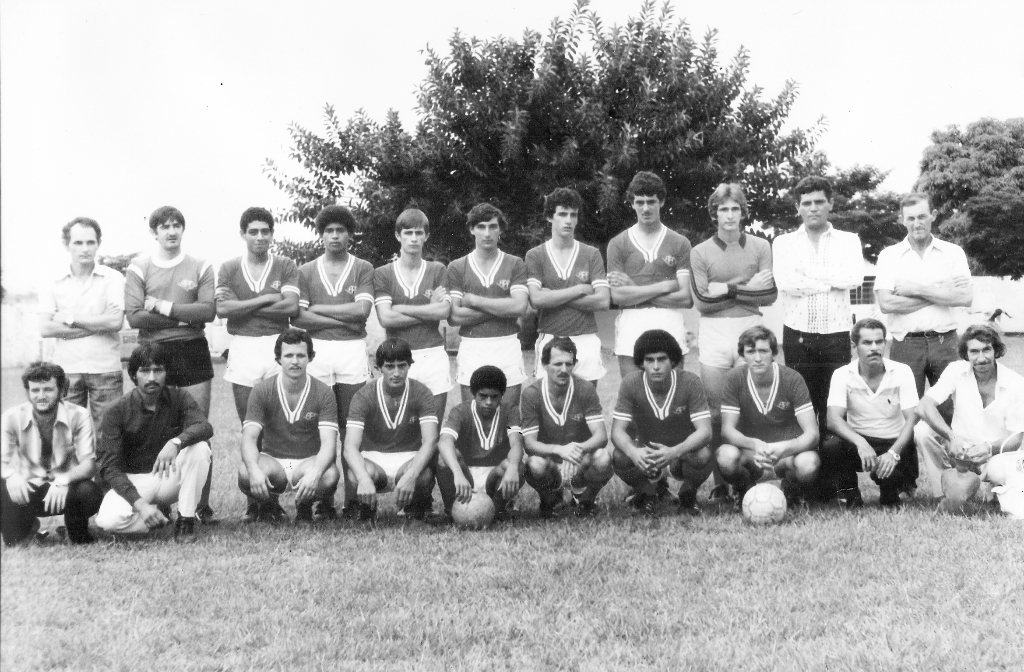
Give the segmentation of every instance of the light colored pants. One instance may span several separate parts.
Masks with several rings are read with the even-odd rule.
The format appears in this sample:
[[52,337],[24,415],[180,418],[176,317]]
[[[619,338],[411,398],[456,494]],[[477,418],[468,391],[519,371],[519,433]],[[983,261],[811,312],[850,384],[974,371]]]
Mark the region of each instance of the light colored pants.
[[[171,476],[164,478],[150,473],[128,474],[129,479],[139,492],[141,499],[148,503],[159,505],[169,505],[177,502],[180,517],[194,517],[200,494],[207,477],[211,458],[211,451],[207,442],[200,442],[181,450],[176,458]],[[106,531],[123,534],[148,532],[148,527],[131,505],[112,489],[105,496],[95,519],[97,526]]]
[[[918,449],[921,472],[928,477],[928,491],[935,497],[943,496],[941,477],[943,471],[955,466],[947,454],[946,443],[926,422],[920,421],[915,427],[914,434]],[[982,480],[997,485],[1004,484],[1009,465],[1019,458],[1018,450],[992,456],[987,462],[972,469],[981,476]]]

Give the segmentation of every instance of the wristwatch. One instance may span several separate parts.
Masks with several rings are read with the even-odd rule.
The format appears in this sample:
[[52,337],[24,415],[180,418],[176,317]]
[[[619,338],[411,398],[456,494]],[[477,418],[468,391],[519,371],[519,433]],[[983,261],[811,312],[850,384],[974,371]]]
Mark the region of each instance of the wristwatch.
[[887,451],[893,458],[896,462],[900,462],[901,458],[900,454],[891,449]]

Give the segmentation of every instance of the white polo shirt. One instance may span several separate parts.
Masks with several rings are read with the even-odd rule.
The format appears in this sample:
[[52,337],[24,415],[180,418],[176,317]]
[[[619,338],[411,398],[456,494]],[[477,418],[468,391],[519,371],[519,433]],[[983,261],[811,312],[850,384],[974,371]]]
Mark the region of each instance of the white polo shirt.
[[1024,431],[1024,377],[996,362],[997,379],[995,397],[988,407],[983,407],[978,385],[969,362],[960,360],[949,364],[935,385],[925,393],[937,403],[941,403],[954,394],[954,410],[951,429],[957,434],[975,441],[997,442],[1002,440],[1008,432]]
[[[959,277],[971,278],[965,252],[957,245],[934,237],[923,255],[918,255],[911,247],[908,239],[886,248],[879,254],[874,289],[894,291],[897,279],[909,278],[917,282],[935,283]],[[945,332],[956,329],[957,325],[956,313],[953,307],[932,304],[909,313],[903,314],[892,313],[888,315],[889,331],[896,340],[903,341],[908,332],[930,331]]]
[[[96,263],[92,274],[83,281],[76,278],[72,275],[69,267],[52,282],[41,287],[39,293],[39,313],[52,315],[58,312],[78,316],[88,315],[93,316],[116,312],[123,320],[125,277],[115,270]],[[91,334],[77,339],[56,339],[52,360],[70,374],[121,372],[118,330]]]
[[893,439],[899,436],[905,425],[904,411],[915,409],[919,401],[916,390],[916,385],[912,370],[907,365],[883,358],[884,373],[877,390],[872,392],[859,372],[859,359],[834,371],[831,380],[827,402],[827,406],[845,408],[847,422],[853,430],[862,436],[883,439]]

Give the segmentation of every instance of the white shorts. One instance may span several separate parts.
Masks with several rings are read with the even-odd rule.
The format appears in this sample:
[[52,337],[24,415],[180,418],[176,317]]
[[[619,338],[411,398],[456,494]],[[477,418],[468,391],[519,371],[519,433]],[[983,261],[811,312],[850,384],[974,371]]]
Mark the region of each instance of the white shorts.
[[430,348],[412,350],[413,365],[409,368],[409,377],[426,385],[433,395],[445,394],[453,388],[451,377],[449,357],[443,345]]
[[265,453],[261,454],[275,461],[282,467],[286,476],[286,490],[290,490],[295,489],[296,483],[293,478],[296,467],[309,458],[294,459],[284,458],[278,458]]
[[366,350],[366,341],[362,339],[335,341],[320,340],[313,338],[313,347],[316,356],[309,362],[307,373],[330,387],[336,384],[359,384],[364,383],[370,378]]
[[763,319],[761,315],[752,315],[743,317],[701,317],[699,323],[698,345],[699,351],[699,361],[707,366],[723,369],[728,369],[732,368],[743,359],[738,350],[738,338],[747,329],[762,324]]
[[470,474],[472,475],[473,485],[474,492],[478,492],[486,494],[486,484],[490,473],[496,468],[492,466],[487,467],[469,467]]
[[262,380],[272,377],[280,372],[281,368],[275,359],[274,350],[278,335],[268,335],[266,336],[234,336],[229,349],[228,361],[224,379],[228,382],[248,387],[253,387]]
[[[577,376],[589,381],[596,381],[603,377],[607,372],[603,362],[600,338],[595,334],[583,334],[569,337],[577,347],[577,362],[573,372]],[[542,352],[545,345],[555,337],[550,334],[540,334],[535,347],[536,355],[536,378],[546,378],[546,371],[542,363]]]
[[616,320],[616,334],[614,352],[617,356],[632,357],[636,340],[645,332],[652,329],[662,329],[674,337],[680,346],[683,355],[688,354],[687,333],[682,310],[649,307],[649,308],[622,309]]
[[507,336],[483,338],[462,338],[457,358],[457,383],[469,387],[471,377],[474,371],[484,365],[495,365],[505,373],[508,386],[522,385],[527,379],[519,338],[515,334]]
[[376,451],[367,451],[361,453],[364,460],[372,462],[383,470],[388,478],[388,482],[385,488],[379,492],[391,492],[395,489],[397,475],[402,466],[414,459],[417,451],[387,453]]

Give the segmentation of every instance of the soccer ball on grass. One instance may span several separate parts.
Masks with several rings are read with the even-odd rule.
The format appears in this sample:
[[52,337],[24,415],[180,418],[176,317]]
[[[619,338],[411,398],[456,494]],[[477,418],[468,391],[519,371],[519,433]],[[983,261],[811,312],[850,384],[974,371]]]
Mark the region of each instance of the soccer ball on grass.
[[754,486],[747,491],[742,502],[742,512],[745,520],[749,523],[756,525],[767,525],[779,523],[785,518],[787,507],[786,498],[781,489],[771,483],[763,483]]
[[464,529],[483,529],[487,527],[493,522],[496,512],[495,505],[491,498],[482,492],[474,491],[468,504],[456,501],[452,507],[452,519],[457,526]]

